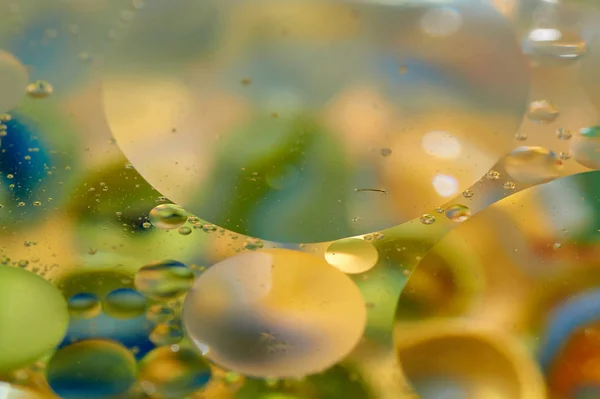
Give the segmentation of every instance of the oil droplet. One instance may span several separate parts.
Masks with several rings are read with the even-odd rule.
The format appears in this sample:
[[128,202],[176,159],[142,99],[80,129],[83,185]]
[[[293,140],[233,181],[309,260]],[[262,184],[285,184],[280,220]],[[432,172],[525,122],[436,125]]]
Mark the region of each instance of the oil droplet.
[[471,217],[471,211],[469,207],[464,205],[458,204],[454,204],[449,207],[446,211],[447,218],[454,222],[459,222],[459,223],[463,222],[467,220]]
[[149,218],[150,223],[154,226],[161,229],[168,230],[178,228],[186,222],[188,216],[186,211],[178,205],[172,204],[162,204],[155,207],[150,211]]
[[575,136],[571,143],[571,150],[573,158],[580,164],[591,169],[600,169],[600,126],[590,127],[581,129]]
[[[56,347],[63,339],[67,330],[69,319],[67,304],[62,294],[55,286],[36,274],[26,270],[0,264],[0,374],[32,363]],[[11,262],[5,256],[1,263]]]
[[571,139],[572,135],[571,131],[569,129],[563,128],[561,128],[557,130],[557,138],[561,140],[567,140]]
[[363,273],[371,269],[377,264],[379,256],[376,248],[370,242],[356,238],[349,238],[336,241],[328,247],[325,254],[325,258],[328,263],[345,273],[354,274]]
[[170,307],[162,304],[155,304],[148,308],[146,315],[147,320],[157,324],[165,322],[174,318],[175,314],[174,310]]
[[54,91],[53,86],[49,83],[43,80],[37,80],[27,85],[27,93],[29,97],[41,99],[41,98],[45,98],[51,95]]
[[134,356],[127,348],[115,342],[104,340],[86,340],[69,345],[56,352],[48,364],[46,372],[48,384],[62,399],[80,399],[84,398],[95,399],[111,398],[125,393],[135,381],[136,375],[136,362]]
[[68,307],[70,316],[74,318],[92,318],[97,316],[101,311],[101,307],[100,302],[97,296],[91,293],[79,293],[70,297],[68,301]]
[[516,188],[516,184],[514,182],[508,181],[503,184],[503,188],[507,190],[514,190]]
[[547,124],[555,121],[559,115],[560,112],[556,106],[546,100],[538,100],[530,103],[528,110],[528,118],[534,122],[542,124]]
[[142,385],[145,385],[150,387],[163,398],[170,399],[181,399],[205,386],[211,380],[211,369],[208,363],[198,354],[192,350],[187,348],[180,348],[176,351],[172,351],[170,347],[159,347],[146,355],[139,364],[138,371],[138,379]]
[[469,199],[473,198],[474,194],[475,193],[471,190],[469,189],[467,190],[466,190],[462,193],[463,197]]
[[573,155],[569,152],[560,152],[559,154],[559,158],[564,161],[567,160],[569,160],[572,156]]
[[[366,309],[362,295],[355,283],[346,275],[330,265],[322,258],[306,253],[283,249],[264,249],[256,251],[243,252],[214,265],[197,278],[193,288],[188,294],[184,304],[182,319],[188,336],[201,349],[209,348],[205,356],[220,366],[249,376],[283,378],[288,377],[298,377],[322,371],[346,357],[362,337],[366,322]],[[293,329],[290,324],[290,317],[294,320]]]
[[262,248],[263,248],[264,244],[261,239],[255,238],[249,238],[245,241],[244,246],[244,248],[248,250],[256,250]]
[[501,178],[501,174],[497,171],[495,170],[491,170],[486,174],[487,179],[492,180],[498,180]]
[[523,51],[530,59],[541,62],[548,61],[556,61],[561,60],[565,61],[579,59],[586,51],[586,44],[579,34],[575,32],[553,28],[545,28],[543,29],[534,29],[529,32],[524,42]]
[[504,166],[507,173],[514,180],[525,183],[536,184],[550,181],[560,176],[563,169],[563,163],[554,152],[542,147],[519,147],[508,154],[504,160]]
[[135,275],[134,283],[137,290],[147,297],[157,301],[173,299],[179,297],[189,290],[193,283],[194,275],[192,271],[183,263],[173,260],[165,260],[157,262],[151,263],[140,268]]
[[119,288],[107,294],[102,303],[102,307],[105,314],[117,319],[128,319],[137,317],[145,313],[146,307],[146,300],[144,296],[137,291],[127,288]]
[[515,139],[519,141],[524,141],[528,139],[528,137],[526,133],[522,132],[517,132],[515,135]]
[[392,153],[392,149],[388,148],[383,148],[380,150],[380,154],[385,157],[387,157],[391,155]]
[[423,214],[420,219],[421,223],[426,225],[430,225],[436,222],[435,216],[428,214]]
[[216,231],[217,230],[217,226],[213,224],[205,224],[202,226],[202,230],[207,233],[212,233]]
[[[17,105],[26,93],[25,87],[26,88],[28,81],[28,74],[26,68],[22,65],[20,61],[11,54],[0,49],[0,86],[2,89],[2,94],[0,97],[0,112],[4,112],[8,111]],[[5,123],[7,120],[3,120]]]
[[155,326],[150,335],[149,338],[151,342],[158,346],[168,346],[179,343],[183,338],[184,334],[182,325],[180,320],[171,320],[166,322],[161,323]]
[[192,233],[192,229],[190,227],[186,226],[183,226],[179,228],[178,231],[179,234],[185,236],[189,235]]

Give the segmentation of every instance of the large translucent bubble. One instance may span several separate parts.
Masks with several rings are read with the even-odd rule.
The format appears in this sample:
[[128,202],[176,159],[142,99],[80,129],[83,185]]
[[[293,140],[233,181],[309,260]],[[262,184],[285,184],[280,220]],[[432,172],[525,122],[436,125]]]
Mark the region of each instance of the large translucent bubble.
[[528,82],[526,69],[510,27],[491,5],[478,1],[445,1],[443,7],[429,2],[411,6],[388,2],[313,0],[276,1],[272,0],[201,1],[148,2],[123,29],[108,60],[104,83],[104,107],[114,136],[134,166],[159,191],[198,216],[236,232],[275,241],[302,242],[327,241],[383,229],[414,218],[426,210],[443,203],[475,182],[506,152],[526,106]]
[[0,265],[0,372],[9,371],[33,362],[53,349],[63,338],[66,332],[69,320],[67,308],[67,303],[57,288],[47,281],[34,273],[18,268]]
[[183,311],[184,325],[189,336],[208,358],[221,366],[250,376],[271,377],[297,377],[320,372],[341,360],[355,347],[362,335],[366,321],[366,310],[361,293],[349,277],[327,263],[324,259],[296,251],[280,249],[270,249],[242,253],[214,265],[199,277],[186,299]]

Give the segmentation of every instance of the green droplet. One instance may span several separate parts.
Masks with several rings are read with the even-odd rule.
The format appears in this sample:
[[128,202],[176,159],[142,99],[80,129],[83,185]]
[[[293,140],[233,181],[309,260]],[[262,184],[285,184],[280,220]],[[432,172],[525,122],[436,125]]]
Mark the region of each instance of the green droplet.
[[26,270],[7,266],[0,266],[0,371],[5,371],[26,365],[36,360],[54,348],[63,338],[66,332],[69,320],[67,304],[60,291],[47,281],[35,274]]

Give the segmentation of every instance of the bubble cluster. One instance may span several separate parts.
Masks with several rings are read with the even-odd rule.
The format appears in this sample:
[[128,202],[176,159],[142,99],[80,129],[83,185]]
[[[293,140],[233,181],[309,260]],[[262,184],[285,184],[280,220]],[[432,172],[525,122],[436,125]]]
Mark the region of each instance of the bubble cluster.
[[187,332],[191,340],[206,353],[206,357],[220,366],[251,376],[270,377],[297,377],[322,371],[345,357],[359,341],[366,323],[366,311],[362,296],[355,284],[344,274],[330,265],[323,259],[309,254],[283,249],[269,249],[241,253],[216,264],[203,273],[196,281],[185,302],[182,317]]

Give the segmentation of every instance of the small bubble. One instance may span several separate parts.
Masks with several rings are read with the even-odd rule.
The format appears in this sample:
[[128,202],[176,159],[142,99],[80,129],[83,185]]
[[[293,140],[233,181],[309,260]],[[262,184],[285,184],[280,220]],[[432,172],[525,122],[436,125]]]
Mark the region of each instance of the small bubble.
[[146,319],[154,323],[163,323],[174,318],[175,317],[175,313],[173,309],[167,306],[160,304],[155,304],[148,308],[146,315]]
[[571,131],[569,129],[563,128],[561,128],[557,130],[557,138],[561,140],[567,140],[571,139],[572,135]]
[[557,242],[553,244],[553,248],[556,249],[560,249],[562,246],[562,244]]
[[24,207],[26,205],[25,202],[18,202],[17,206],[20,207]]
[[143,224],[142,222],[142,227],[146,229],[148,229],[153,225],[149,222],[144,222]]
[[182,295],[190,289],[194,279],[194,273],[184,264],[174,260],[165,260],[163,261],[155,262],[145,265],[137,271],[134,282],[137,290],[147,297],[157,301],[173,299]]
[[474,192],[472,190],[468,189],[462,193],[463,197],[469,199],[473,198],[474,194]]
[[377,264],[379,257],[378,251],[370,242],[356,238],[346,238],[331,243],[327,249],[325,254],[325,258],[328,263],[345,273],[354,274],[363,273],[371,269]]
[[516,188],[516,184],[514,182],[508,181],[503,184],[503,188],[507,190],[514,190]]
[[515,135],[515,139],[519,141],[524,141],[528,139],[528,137],[526,133],[522,132],[517,132]]
[[104,299],[102,303],[102,307],[105,314],[117,319],[129,319],[137,317],[145,313],[146,307],[146,300],[144,296],[135,290],[127,288],[121,288],[110,292]]
[[586,43],[580,35],[576,32],[565,30],[561,30],[554,28],[536,28],[529,32],[523,44],[524,53],[532,60],[541,62],[550,61],[571,61],[580,58],[586,51]]
[[155,227],[166,230],[178,228],[186,222],[188,216],[186,211],[182,208],[174,204],[163,204],[157,206],[150,211],[149,216],[149,220]]
[[159,346],[168,346],[179,343],[183,338],[184,334],[182,325],[180,320],[175,319],[156,325],[149,336],[150,341]]
[[6,177],[8,179],[13,179],[14,177],[14,175],[12,174],[7,174]]
[[436,220],[434,216],[429,214],[423,214],[420,219],[421,223],[422,223],[426,225],[430,225],[434,223],[435,223]]
[[211,233],[216,231],[218,227],[212,224],[205,224],[202,226],[202,230],[207,233]]
[[495,170],[491,170],[486,174],[487,179],[492,180],[498,180],[501,178],[501,174],[497,171]]
[[[1,115],[0,113],[0,122],[6,122],[12,120],[12,116],[11,115],[6,113],[2,113]],[[4,126],[6,126],[5,124]]]
[[546,100],[537,100],[530,103],[528,110],[528,118],[534,122],[543,124],[547,124],[552,122],[556,120],[560,113],[558,109],[555,105],[551,103]]
[[43,204],[39,201],[34,201],[32,204],[37,207],[41,206]]
[[463,222],[467,220],[471,217],[471,211],[469,207],[464,205],[458,204],[454,204],[449,207],[446,211],[447,218],[454,222],[458,222],[459,223]]
[[43,80],[38,80],[29,84],[26,89],[29,96],[33,98],[45,98],[51,95],[54,91],[53,86],[49,83]]
[[569,152],[559,152],[559,158],[564,161],[569,160],[572,156],[573,155]]
[[101,309],[100,302],[97,296],[91,293],[79,293],[70,297],[68,301],[68,306],[69,314],[74,318],[91,318],[95,317],[100,313]]
[[253,238],[249,237],[245,242],[244,244],[244,248],[248,250],[256,250],[262,248],[263,248],[264,244],[261,240],[257,238]]
[[191,234],[192,233],[192,229],[190,227],[186,226],[181,226],[183,227],[179,227],[178,232],[181,235],[186,236]]
[[388,148],[383,148],[380,150],[380,154],[385,157],[387,157],[391,155],[392,153],[392,149]]
[[435,209],[436,213],[440,213],[440,214],[445,212],[445,209],[442,207],[436,207]]

